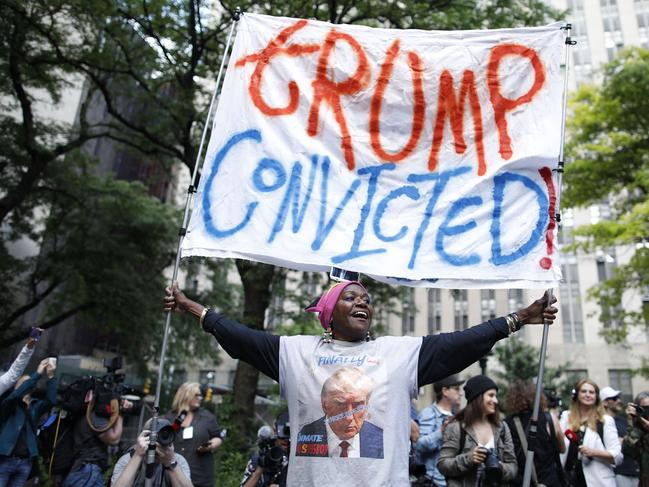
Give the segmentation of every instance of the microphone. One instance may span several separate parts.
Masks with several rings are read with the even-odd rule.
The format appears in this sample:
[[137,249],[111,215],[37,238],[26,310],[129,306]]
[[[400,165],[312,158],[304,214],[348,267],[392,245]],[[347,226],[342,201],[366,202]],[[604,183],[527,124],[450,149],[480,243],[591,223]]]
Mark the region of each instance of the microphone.
[[570,442],[579,444],[580,442],[578,435],[571,429],[566,429],[564,433],[564,435],[568,438]]
[[186,419],[187,414],[187,410],[182,410],[175,419],[171,426],[176,433],[180,431],[181,429],[182,422]]

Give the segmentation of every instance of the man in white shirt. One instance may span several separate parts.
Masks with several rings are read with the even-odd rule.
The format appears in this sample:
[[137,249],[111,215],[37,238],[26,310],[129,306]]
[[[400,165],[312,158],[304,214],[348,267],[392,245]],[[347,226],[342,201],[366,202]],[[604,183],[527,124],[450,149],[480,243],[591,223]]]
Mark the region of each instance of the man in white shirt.
[[437,468],[437,464],[443,443],[443,434],[445,426],[452,416],[455,410],[459,407],[463,394],[460,386],[465,382],[460,380],[458,375],[453,375],[434,383],[434,390],[436,397],[436,402],[423,409],[418,417],[420,436],[415,446],[420,462],[426,465],[426,475],[433,481],[435,486],[446,487],[446,482],[444,477]]

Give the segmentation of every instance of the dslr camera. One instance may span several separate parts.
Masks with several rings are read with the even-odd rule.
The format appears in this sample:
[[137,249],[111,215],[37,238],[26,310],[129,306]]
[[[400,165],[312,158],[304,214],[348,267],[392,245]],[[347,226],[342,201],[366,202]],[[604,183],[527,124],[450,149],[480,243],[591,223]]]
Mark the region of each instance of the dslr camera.
[[258,433],[258,440],[259,456],[258,465],[263,468],[264,472],[272,477],[277,476],[281,473],[282,469],[288,465],[288,455],[286,450],[281,446],[277,445],[277,440],[290,440],[290,427],[287,414],[281,414],[277,419],[275,426],[277,434],[274,434],[273,430],[268,426],[263,426]]
[[486,457],[483,463],[484,469],[484,475],[485,481],[484,485],[489,486],[495,486],[499,485],[502,478],[502,468],[494,449],[492,448],[488,448],[480,447],[481,451],[486,452]]
[[175,430],[171,422],[166,419],[162,418],[158,418],[156,425],[157,440],[157,444],[161,446],[168,446],[174,442],[175,438]]
[[561,397],[558,396],[556,389],[552,388],[544,388],[544,392],[546,399],[548,408],[553,409],[558,407],[560,408],[563,406]]
[[643,418],[647,420],[649,420],[649,407],[645,407],[635,404],[631,405],[635,408],[636,412],[636,418],[642,417]]
[[259,458],[258,462],[259,466],[263,468],[265,472],[271,475],[279,473],[284,466],[285,454],[285,449],[275,443],[277,436],[272,436],[270,437],[261,439],[258,441],[259,453]]

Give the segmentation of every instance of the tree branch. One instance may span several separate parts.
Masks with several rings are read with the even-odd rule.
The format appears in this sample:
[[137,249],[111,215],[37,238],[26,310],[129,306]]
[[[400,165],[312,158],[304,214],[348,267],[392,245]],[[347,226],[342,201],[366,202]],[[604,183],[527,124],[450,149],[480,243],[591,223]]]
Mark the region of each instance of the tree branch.
[[[42,323],[34,325],[45,330],[54,327],[77,313],[93,308],[96,304],[92,302],[88,302],[72,308],[54,318]],[[23,329],[25,330],[18,331],[4,338],[0,339],[0,348],[6,348],[29,337],[30,329]]]

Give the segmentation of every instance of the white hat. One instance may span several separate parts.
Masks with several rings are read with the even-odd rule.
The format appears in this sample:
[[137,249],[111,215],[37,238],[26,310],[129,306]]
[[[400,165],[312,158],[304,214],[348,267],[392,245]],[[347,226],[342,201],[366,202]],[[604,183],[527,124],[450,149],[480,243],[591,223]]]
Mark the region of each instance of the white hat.
[[621,391],[616,390],[611,387],[608,386],[603,388],[600,392],[600,400],[603,401],[620,396],[621,395]]

